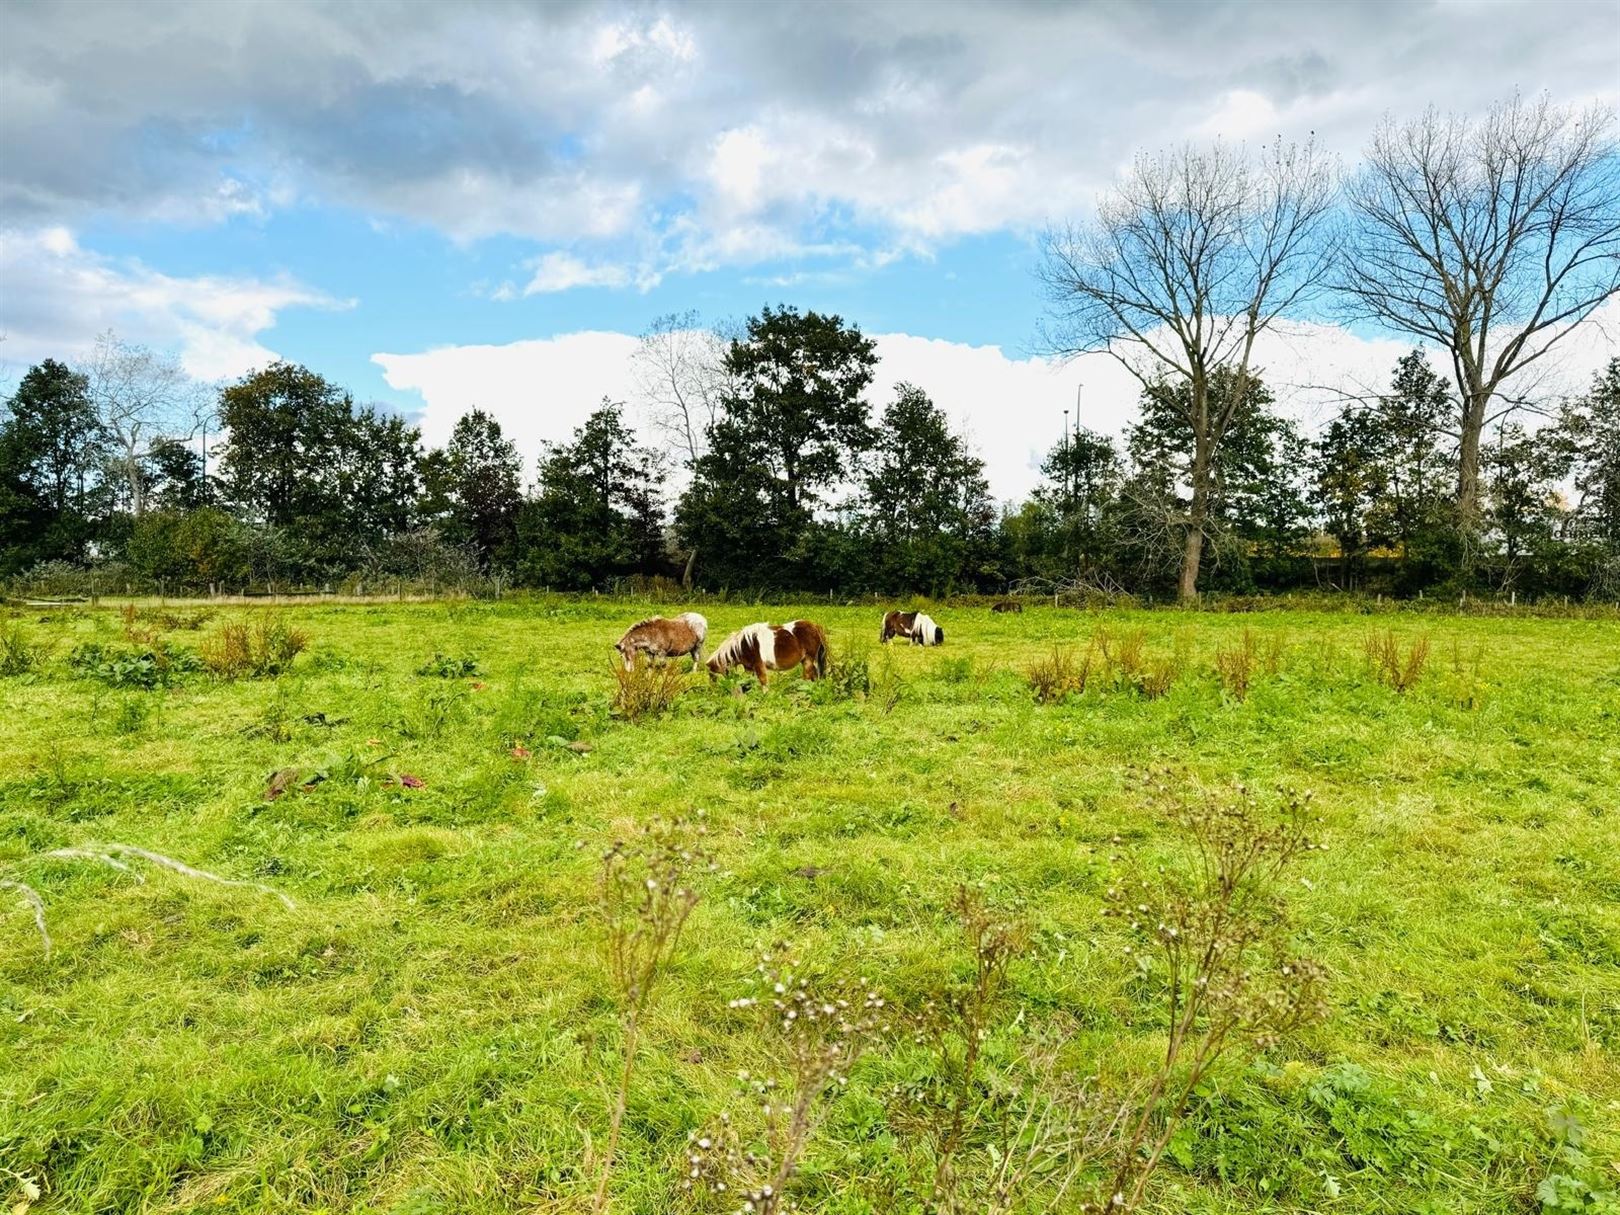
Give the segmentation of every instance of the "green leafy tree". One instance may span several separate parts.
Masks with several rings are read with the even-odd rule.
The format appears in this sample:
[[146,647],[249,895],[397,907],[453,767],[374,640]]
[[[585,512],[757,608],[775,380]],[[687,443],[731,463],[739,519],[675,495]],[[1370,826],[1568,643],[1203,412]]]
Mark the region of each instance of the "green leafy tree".
[[474,409],[457,420],[442,458],[432,461],[430,492],[442,494],[450,506],[443,531],[453,543],[474,545],[486,567],[509,562],[516,535],[516,523],[521,500],[521,459],[514,444],[504,436],[500,423],[485,411]]
[[539,493],[523,506],[519,522],[520,567],[526,580],[551,587],[583,589],[599,585],[618,575],[656,573],[665,565],[661,487],[664,477],[657,455],[639,444],[624,420],[622,404],[605,399],[567,443],[549,446],[539,460]]
[[159,510],[186,511],[203,507],[209,500],[208,488],[205,481],[202,455],[189,445],[173,438],[162,438],[153,442],[146,454],[141,476],[145,489],[148,506]]
[[1347,410],[1329,423],[1311,450],[1311,497],[1320,514],[1325,533],[1335,541],[1339,555],[1339,588],[1351,590],[1362,567],[1372,529],[1372,515],[1383,489],[1381,457],[1382,443],[1375,415],[1365,410]]
[[719,418],[709,429],[709,450],[695,461],[693,483],[677,507],[677,533],[684,546],[705,552],[706,566],[720,582],[759,585],[813,585],[821,581],[814,559],[814,512],[832,488],[848,481],[874,442],[863,394],[872,379],[877,359],[873,342],[839,317],[785,307],[767,308],[749,320],[727,349],[724,372],[727,385]]
[[990,552],[995,514],[982,460],[973,454],[964,439],[952,431],[945,415],[919,388],[901,383],[878,424],[876,444],[866,473],[859,529],[869,542],[861,581],[887,589],[924,589],[937,594],[974,579]]
[[1586,395],[1566,404],[1561,414],[1561,429],[1569,445],[1575,494],[1575,513],[1583,535],[1620,556],[1620,357],[1610,359],[1605,369],[1596,375]]
[[1422,351],[1414,349],[1397,362],[1389,390],[1376,401],[1379,442],[1380,493],[1371,518],[1371,531],[1376,541],[1394,548],[1400,556],[1404,582],[1409,588],[1437,580],[1439,569],[1455,560],[1455,520],[1451,504],[1456,464],[1448,428],[1455,409],[1448,386],[1432,369]]
[[[1184,419],[1194,406],[1192,388],[1186,381],[1160,380],[1146,386],[1140,398],[1140,419],[1126,432],[1130,471],[1121,492],[1124,542],[1138,571],[1153,580],[1185,572],[1186,532],[1195,526],[1214,542],[1215,564],[1225,585],[1248,585],[1250,550],[1268,539],[1274,549],[1286,549],[1300,538],[1305,510],[1303,492],[1296,480],[1302,454],[1296,430],[1271,410],[1275,399],[1256,370],[1245,374],[1221,368],[1210,375],[1204,391],[1208,406],[1227,419],[1219,446],[1201,455]],[[1196,508],[1192,500],[1194,465],[1205,460],[1203,498]]]
[[418,486],[419,434],[398,416],[381,414],[373,407],[356,408],[349,393],[302,366],[278,363],[247,375],[221,392],[219,415],[227,433],[220,462],[220,481],[226,498],[249,521],[281,531],[287,537],[281,550],[297,562],[299,550],[312,570],[324,566],[352,567],[369,544],[411,527]]
[[106,462],[105,438],[90,402],[86,377],[52,358],[26,371],[8,402],[0,426],[0,566],[12,573],[40,560],[81,558],[95,530],[93,518],[100,498],[100,473]]
[[1029,572],[1057,578],[1092,575],[1111,569],[1116,553],[1117,500],[1123,479],[1122,461],[1113,439],[1078,425],[1049,451],[1041,466],[1043,482],[1035,491],[1032,510],[1021,512],[1021,549],[1035,562]]
[[1488,533],[1496,542],[1500,566],[1499,589],[1518,589],[1529,573],[1534,581],[1526,590],[1546,581],[1547,568],[1557,560],[1557,535],[1565,515],[1557,486],[1569,475],[1571,464],[1569,449],[1549,436],[1527,434],[1521,426],[1508,422],[1486,448],[1484,462]]

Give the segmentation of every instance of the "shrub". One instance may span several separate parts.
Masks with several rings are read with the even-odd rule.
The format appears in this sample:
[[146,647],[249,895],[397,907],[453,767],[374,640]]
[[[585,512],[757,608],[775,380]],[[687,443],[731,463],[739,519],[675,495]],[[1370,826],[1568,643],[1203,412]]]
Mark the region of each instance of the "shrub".
[[201,659],[206,668],[217,677],[229,680],[245,678],[275,678],[291,667],[297,655],[308,647],[307,635],[278,616],[263,616],[250,625],[245,621],[228,622],[204,642],[200,650]]
[[615,681],[611,706],[613,714],[632,723],[644,717],[661,715],[672,707],[685,686],[685,676],[674,662],[655,664],[637,664],[627,671],[621,662],[615,661],[611,668]]
[[1403,695],[1418,683],[1426,666],[1430,649],[1430,642],[1427,635],[1420,636],[1403,649],[1393,630],[1368,634],[1365,645],[1369,667],[1376,680]]

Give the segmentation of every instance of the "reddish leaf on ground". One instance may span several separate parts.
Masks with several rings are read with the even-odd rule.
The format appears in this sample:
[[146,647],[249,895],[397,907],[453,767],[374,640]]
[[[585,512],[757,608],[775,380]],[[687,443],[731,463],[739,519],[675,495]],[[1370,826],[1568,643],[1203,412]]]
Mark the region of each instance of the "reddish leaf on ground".
[[399,782],[402,786],[415,789],[424,788],[426,784],[418,777],[408,773],[402,773],[399,778]]
[[530,750],[521,744],[515,744],[511,749],[510,754],[516,760],[525,760],[531,757],[532,753]]

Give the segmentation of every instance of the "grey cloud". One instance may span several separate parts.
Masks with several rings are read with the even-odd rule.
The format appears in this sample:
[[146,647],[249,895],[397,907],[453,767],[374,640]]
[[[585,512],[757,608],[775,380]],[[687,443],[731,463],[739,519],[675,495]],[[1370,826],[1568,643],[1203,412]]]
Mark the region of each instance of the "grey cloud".
[[[1176,142],[1220,114],[1232,89],[1259,94],[1288,134],[1313,128],[1349,156],[1384,108],[1481,106],[1514,85],[1574,99],[1615,91],[1617,1],[1495,4],[1484,22],[1434,3],[1331,4],[1161,0],[1129,3],[628,4],[283,0],[169,0],[165,3],[11,3],[0,53],[0,211],[11,224],[73,223],[95,212],[207,219],[260,204],[242,193],[268,182],[299,196],[434,225],[460,238],[501,232],[679,261],[679,245],[697,262],[724,244],[734,260],[806,239],[837,214],[911,245],[1039,219],[1077,205],[1136,148]],[[722,178],[711,158],[723,133],[752,125],[772,151],[758,187]]]

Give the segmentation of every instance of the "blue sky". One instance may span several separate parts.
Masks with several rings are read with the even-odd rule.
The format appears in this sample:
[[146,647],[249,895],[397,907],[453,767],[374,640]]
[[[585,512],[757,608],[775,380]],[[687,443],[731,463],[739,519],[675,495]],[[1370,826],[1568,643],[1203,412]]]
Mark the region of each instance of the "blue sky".
[[[1137,152],[1208,140],[1318,139],[1347,169],[1384,115],[1411,116],[1429,102],[1471,116],[1518,90],[1577,106],[1620,101],[1620,0],[1367,0],[1353,5],[1267,0],[1140,0],[1131,4],[578,3],[289,0],[2,1],[0,33],[0,382],[43,356],[79,357],[102,331],[176,352],[198,378],[227,379],[278,356],[310,364],[355,393],[414,414],[432,441],[470,404],[493,408],[528,450],[565,435],[600,395],[634,396],[625,362],[652,317],[696,308],[707,321],[739,317],[770,301],[838,312],[878,336],[885,363],[876,399],[902,377],[922,384],[982,445],[998,490],[1022,493],[1060,414],[1084,381],[1088,424],[1117,429],[1134,399],[1128,376],[1095,360],[1057,369],[1030,356],[1040,310],[1032,236],[1049,222],[1081,218]],[[1404,344],[1388,335],[1315,324],[1266,351],[1274,382],[1377,379]]]

